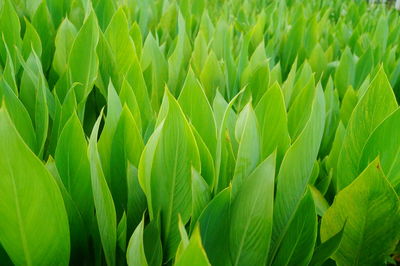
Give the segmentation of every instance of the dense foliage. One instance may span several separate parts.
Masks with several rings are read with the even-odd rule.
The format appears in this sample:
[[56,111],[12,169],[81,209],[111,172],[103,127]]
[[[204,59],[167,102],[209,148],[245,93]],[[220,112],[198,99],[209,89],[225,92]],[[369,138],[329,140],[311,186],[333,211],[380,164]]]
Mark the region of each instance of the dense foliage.
[[368,5],[366,1],[289,0],[285,1],[229,0],[0,0],[0,7],[0,227],[0,264],[33,265],[241,265],[375,265],[395,263],[400,253],[400,112],[397,99],[400,95],[400,17],[399,12],[384,5]]

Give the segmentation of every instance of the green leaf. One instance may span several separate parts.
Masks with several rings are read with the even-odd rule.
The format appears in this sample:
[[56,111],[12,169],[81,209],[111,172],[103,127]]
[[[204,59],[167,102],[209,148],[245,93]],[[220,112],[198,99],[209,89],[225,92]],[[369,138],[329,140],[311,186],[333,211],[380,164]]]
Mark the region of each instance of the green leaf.
[[65,125],[59,137],[55,153],[55,160],[60,177],[65,187],[84,218],[86,225],[92,220],[93,206],[89,161],[86,154],[87,148],[87,142],[79,119],[74,112]]
[[308,265],[312,257],[317,236],[317,218],[314,204],[310,189],[307,189],[305,194],[300,201],[298,207],[286,232],[282,239],[280,246],[273,260],[270,264],[277,265]]
[[60,24],[62,20],[71,7],[71,2],[74,0],[47,0],[46,3],[53,20],[55,27],[57,28]]
[[70,232],[71,248],[70,263],[81,263],[89,259],[84,255],[88,254],[88,229],[76,204],[67,190],[64,185],[62,180],[60,176],[55,162],[53,158],[49,156],[49,158],[45,165],[47,169],[51,174],[56,182],[61,192],[64,202],[68,217]]
[[[206,95],[199,82],[195,77],[193,71],[189,69],[183,88],[179,97],[178,101],[184,112],[187,115],[188,119],[194,126],[206,144],[211,154],[214,156],[216,151],[217,134],[216,125],[213,113],[210,105],[207,99]],[[200,113],[199,110],[203,110]]]
[[134,119],[127,106],[124,105],[117,125],[116,126],[111,146],[110,167],[110,187],[115,203],[118,215],[122,214],[122,210],[127,210],[127,192],[128,194],[127,185],[127,176],[128,162],[132,163],[136,168],[138,166],[141,153],[144,147],[144,144],[141,135]]
[[298,93],[297,97],[293,99],[294,94],[292,97],[293,100],[288,113],[288,130],[291,137],[292,141],[295,141],[299,135],[303,130],[310,116],[313,102],[314,99],[319,86],[321,86],[320,83],[316,87],[314,84],[314,78],[312,77],[306,84]]
[[18,95],[18,89],[16,80],[15,65],[13,61],[10,52],[10,48],[9,50],[6,46],[7,56],[5,67],[2,74],[3,75],[3,79],[8,83],[15,94]]
[[67,70],[68,60],[69,54],[77,34],[77,31],[74,25],[66,17],[60,25],[57,31],[55,38],[55,49],[53,61],[53,67],[56,72],[60,76]]
[[126,254],[127,264],[130,266],[146,266],[148,265],[145,253],[144,246],[143,236],[144,232],[144,216],[142,220],[136,228],[129,241],[129,242]]
[[283,46],[282,44],[283,49],[282,50],[282,66],[284,70],[285,73],[288,73],[289,71],[290,66],[292,65],[299,50],[300,46],[303,41],[303,35],[305,28],[305,18],[302,16],[298,16],[294,22],[293,21],[293,25],[290,30],[285,39],[285,42]]
[[330,77],[326,86],[324,94],[325,94],[326,110],[325,126],[324,133],[321,145],[320,156],[324,156],[324,155],[328,154],[332,147],[332,143],[334,139],[335,135],[334,135],[337,127],[339,123],[339,111],[340,105],[339,98],[337,92],[333,87],[333,82]]
[[116,214],[115,208],[112,197],[105,178],[103,172],[98,151],[97,144],[98,132],[100,124],[102,113],[101,113],[94,126],[90,137],[88,149],[88,155],[90,163],[91,179],[93,196],[96,213],[96,217],[100,235],[101,241],[107,264],[110,265],[115,265],[116,261],[116,247],[117,235],[116,231],[117,227]]
[[312,258],[309,265],[313,265],[318,266],[322,265],[331,257],[333,253],[335,253],[339,246],[343,237],[344,227],[339,231],[339,232],[324,242],[317,246],[315,250]]
[[154,116],[149,96],[148,89],[146,86],[145,80],[142,73],[142,69],[139,62],[139,58],[135,57],[130,69],[127,74],[126,79],[131,87],[133,91],[139,106],[142,124],[142,128],[144,132],[154,120]]
[[[338,159],[337,184],[338,185],[337,189],[340,190],[350,184],[359,174],[358,170],[359,164],[362,154],[362,150],[366,143],[368,138],[376,127],[391,113],[398,107],[397,103],[389,82],[382,67],[381,68],[369,87],[367,91],[362,97],[356,106],[352,114],[347,127],[341,151]],[[370,110],[374,110],[372,114]]]
[[183,250],[179,257],[176,261],[174,265],[177,266],[184,266],[188,265],[199,266],[207,266],[211,265],[208,260],[207,255],[202,245],[202,243],[200,233],[198,225],[194,230],[189,241],[186,246]]
[[229,249],[229,242],[227,238],[229,234],[229,227],[231,187],[228,187],[215,196],[211,202],[207,206],[199,218],[201,236],[203,245],[208,256],[209,260],[212,265],[221,266],[231,265]]
[[111,24],[110,20],[112,20],[113,14],[115,15],[118,11],[116,13],[115,8],[115,2],[111,0],[105,0],[99,1],[93,0],[94,8],[96,12],[97,17],[99,21],[99,25],[103,31],[106,29],[107,25]]
[[398,109],[385,119],[373,132],[368,139],[362,151],[358,171],[360,172],[367,167],[369,163],[373,161],[379,155],[382,170],[388,180],[397,191],[399,194],[400,176],[400,138],[398,129],[400,124],[400,109]]
[[139,26],[135,20],[131,26],[130,31],[129,33],[134,43],[137,56],[140,58],[142,54],[142,50],[143,46],[142,41],[142,34],[140,30]]
[[[164,87],[167,82],[168,78],[168,64],[157,42],[153,36],[151,32],[147,37],[144,43],[142,55],[141,60],[141,67],[146,78],[146,83],[150,88],[151,96],[151,100],[152,106],[154,110],[158,110],[163,96]],[[139,96],[138,99],[140,101]]]
[[356,65],[355,74],[355,81],[354,85],[356,89],[363,83],[365,79],[368,75],[373,70],[374,64],[373,50],[370,48],[361,56]]
[[115,71],[117,75],[113,80],[113,82],[118,93],[120,90],[124,75],[125,76],[133,62],[135,55],[135,49],[134,44],[129,34],[129,24],[124,11],[121,6],[114,14],[105,32],[105,37],[110,47],[113,58],[113,62],[115,65]]
[[127,230],[127,221],[126,214],[124,211],[123,214],[118,224],[117,229],[117,241],[119,249],[124,253],[126,253],[126,248],[127,248],[126,244]]
[[0,199],[2,207],[0,209],[0,242],[15,265],[55,264],[68,264],[70,251],[68,219],[61,193],[56,183],[41,161],[35,156],[18,133],[4,106],[0,110],[0,149],[3,154],[8,154],[0,158]]
[[171,55],[168,59],[168,75],[169,73],[168,82],[168,87],[172,89],[173,94],[178,95],[180,91],[186,71],[187,66],[191,52],[191,48],[190,41],[186,33],[186,23],[181,13],[179,11],[178,16],[178,33],[175,48]]
[[277,159],[276,157],[277,165],[279,166],[286,151],[289,147],[291,142],[287,125],[287,117],[284,99],[282,91],[279,85],[276,82],[263,96],[256,107],[255,110],[260,127],[261,151],[261,159],[264,159],[276,149],[277,149]]
[[[17,62],[16,52],[14,47],[21,48],[22,42],[20,35],[20,29],[21,31],[20,22],[18,16],[10,0],[5,0],[1,10],[0,17],[0,59],[3,66],[4,66],[7,59],[7,53],[6,48],[10,49],[11,58],[13,62]],[[18,66],[15,66],[15,70],[18,70]]]
[[132,88],[129,83],[125,78],[122,84],[119,96],[121,103],[122,107],[126,104],[136,123],[136,125],[140,133],[142,133],[142,126],[141,111],[135,95]]
[[21,101],[25,104],[34,123],[36,136],[36,146],[34,151],[41,157],[43,155],[45,143],[47,136],[49,120],[49,108],[52,104],[48,100],[53,101],[52,95],[48,89],[45,77],[43,73],[41,62],[38,56],[37,56],[33,50],[26,63],[24,61],[19,53],[18,55],[20,62],[23,66],[24,70],[21,81],[20,90],[20,95]]
[[[96,53],[96,48],[99,38],[99,31],[96,16],[92,10],[90,14],[87,18],[78,33],[71,48],[68,60],[68,71],[70,84],[78,83],[74,88],[78,105],[82,103],[87,97],[91,91],[97,76],[98,68],[98,59]],[[81,117],[79,111],[77,116]]]
[[348,186],[338,193],[334,202],[322,218],[321,233],[321,240],[325,241],[338,233],[344,225],[343,237],[338,250],[334,253],[333,257],[338,264],[345,265],[378,265],[384,263],[385,255],[389,255],[394,249],[400,237],[400,230],[397,225],[400,223],[400,209],[399,198],[385,177],[381,169],[381,164],[377,158]]
[[[104,127],[98,142],[99,152],[101,160],[103,171],[108,184],[112,183],[111,182],[111,155],[113,144],[114,135],[118,125],[120,118],[122,110],[122,106],[119,98],[111,81],[108,86],[107,111],[107,115],[105,121]],[[124,132],[122,130],[121,134]]]
[[36,140],[35,131],[33,126],[32,121],[29,116],[29,114],[22,103],[14,93],[10,87],[1,76],[0,79],[0,95],[9,111],[9,115],[13,123],[26,144],[28,145],[31,150],[36,151]]
[[251,91],[252,99],[253,104],[256,105],[259,101],[261,97],[265,94],[268,88],[269,84],[269,67],[268,60],[265,53],[265,49],[264,42],[261,42],[256,49],[252,55],[249,62],[248,66],[244,70],[242,74],[241,82],[242,86],[247,85],[249,90]]
[[45,72],[49,69],[52,61],[54,50],[54,39],[56,34],[52,20],[48,9],[46,5],[46,1],[42,1],[38,7],[32,19],[32,24],[35,28],[37,32],[40,37],[42,46],[42,54],[41,56],[43,68]]
[[318,214],[321,218],[323,215],[329,207],[329,204],[322,194],[316,187],[312,186],[310,186],[310,190],[315,204],[316,210],[317,216]]
[[340,119],[346,128],[349,122],[349,121],[354,109],[357,104],[359,99],[356,91],[351,87],[349,87],[346,92],[342,100],[340,110]]
[[315,160],[317,156],[324,128],[325,108],[324,96],[321,87],[317,87],[316,95],[313,101],[310,117],[303,130],[299,136],[286,153],[281,165],[277,180],[277,190],[274,208],[274,217],[273,230],[270,254],[270,261],[272,261],[282,245],[284,239],[289,233],[290,226],[305,192],[309,183],[314,165]]
[[311,66],[313,70],[316,74],[316,80],[319,80],[327,69],[328,62],[323,49],[320,44],[321,43],[317,43],[313,49],[310,55],[309,61]]
[[234,175],[232,180],[233,184],[233,188],[232,193],[235,195],[238,190],[247,177],[256,167],[259,162],[260,158],[260,139],[259,132],[256,115],[250,103],[242,110],[242,111],[238,118],[235,131],[240,133],[236,135],[239,143],[239,147],[236,159],[236,163],[235,168]]
[[175,253],[179,243],[178,222],[178,214],[182,216],[182,221],[186,224],[190,217],[192,201],[191,198],[191,167],[193,166],[196,170],[200,170],[200,159],[194,136],[176,99],[166,90],[164,101],[159,116],[162,120],[158,128],[147,144],[140,161],[139,170],[139,178],[147,198],[150,212],[151,219],[154,219],[157,212],[161,212],[162,236],[162,240],[165,244],[164,248],[167,259],[171,259]]
[[204,90],[210,103],[212,102],[218,89],[222,94],[225,87],[224,75],[217,57],[212,50],[208,55],[207,59],[200,75],[200,80],[204,87]]
[[128,162],[126,179],[127,185],[127,224],[128,236],[134,230],[130,228],[135,228],[139,223],[143,215],[143,214],[147,207],[146,197],[139,183],[138,176],[138,169],[129,162]]
[[36,30],[29,21],[25,18],[25,27],[26,27],[24,36],[22,44],[22,48],[21,48],[24,59],[27,59],[30,54],[32,50],[40,57],[42,53],[42,46],[40,38]]
[[207,205],[211,199],[211,191],[208,185],[200,174],[193,168],[192,169],[191,173],[192,181],[191,179],[192,187],[192,211],[190,224],[191,232],[194,229],[198,218]]
[[201,163],[201,172],[202,176],[210,188],[214,188],[213,187],[216,181],[215,178],[215,164],[212,156],[208,148],[204,142],[200,135],[194,127],[195,126],[191,125],[191,128],[196,141],[196,142],[199,152]]
[[197,35],[194,41],[194,45],[191,60],[191,65],[193,69],[197,76],[200,76],[201,72],[202,71],[206,61],[208,55],[208,51],[207,42],[202,31],[200,30]]
[[334,78],[334,82],[335,86],[338,90],[340,98],[343,99],[344,96],[346,92],[348,86],[352,86],[354,85],[355,73],[355,61],[352,53],[350,49],[351,48],[346,47],[346,48],[342,54],[340,60],[339,64],[336,70]]
[[147,260],[149,265],[153,266],[157,266],[162,265],[162,259],[163,257],[161,240],[160,239],[160,233],[158,227],[159,225],[156,224],[154,220],[148,224],[145,228],[144,233],[144,247]]
[[273,211],[274,183],[275,175],[276,153],[273,153],[258,166],[243,183],[232,202],[231,211],[231,218],[229,239],[231,256],[233,265],[265,265],[267,260],[272,231]]

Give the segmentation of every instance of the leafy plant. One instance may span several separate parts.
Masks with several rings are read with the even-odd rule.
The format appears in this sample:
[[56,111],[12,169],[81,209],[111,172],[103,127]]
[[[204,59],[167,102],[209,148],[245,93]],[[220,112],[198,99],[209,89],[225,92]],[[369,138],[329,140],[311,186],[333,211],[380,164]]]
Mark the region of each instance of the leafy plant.
[[400,227],[400,114],[398,104],[400,90],[400,15],[388,4],[369,4],[365,1],[178,0],[125,1],[121,0],[40,0],[30,1],[2,0],[0,4],[0,250],[0,265],[131,265],[135,266],[182,265],[375,265],[399,263]]

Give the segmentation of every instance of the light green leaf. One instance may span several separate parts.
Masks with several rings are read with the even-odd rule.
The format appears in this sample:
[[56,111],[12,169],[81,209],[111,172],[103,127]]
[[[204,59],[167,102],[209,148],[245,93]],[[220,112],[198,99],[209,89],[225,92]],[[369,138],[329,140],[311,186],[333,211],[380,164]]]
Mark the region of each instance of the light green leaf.
[[166,90],[164,101],[159,116],[162,120],[160,125],[147,144],[142,156],[139,167],[139,176],[149,204],[150,214],[152,220],[157,212],[161,212],[162,236],[162,240],[165,244],[164,248],[167,259],[172,258],[175,254],[179,242],[178,223],[178,213],[182,218],[182,222],[186,224],[190,217],[192,201],[191,198],[191,167],[193,166],[196,170],[200,170],[200,159],[198,150],[194,136],[176,99]]
[[202,71],[206,61],[208,55],[208,51],[207,42],[202,31],[200,30],[197,35],[194,41],[194,46],[191,61],[191,65],[193,69],[197,76],[200,76],[201,72]]
[[288,130],[291,137],[292,141],[295,141],[299,135],[303,130],[310,116],[313,102],[317,91],[322,84],[318,83],[317,88],[314,84],[314,79],[312,76],[309,80],[304,87],[302,87],[298,94],[296,98],[294,98],[291,105],[287,116],[288,118]]
[[199,82],[194,75],[193,71],[189,69],[183,88],[179,97],[178,101],[184,112],[187,116],[189,121],[193,124],[207,146],[211,154],[215,156],[216,149],[217,135],[216,125],[213,113],[210,105],[208,101],[205,93]]
[[194,230],[189,241],[186,246],[183,250],[179,257],[176,261],[174,265],[177,266],[184,266],[188,265],[199,266],[209,266],[211,265],[208,260],[207,255],[202,245],[201,237],[200,235],[199,226],[197,226]]
[[4,102],[9,112],[10,117],[13,123],[26,144],[28,145],[31,150],[36,151],[36,140],[35,131],[33,126],[32,121],[29,116],[29,114],[22,103],[14,93],[10,87],[1,76],[0,79],[0,95]]
[[[20,35],[20,29],[21,31],[20,22],[18,16],[10,0],[5,0],[1,10],[0,17],[0,59],[3,66],[4,66],[7,59],[7,53],[6,48],[10,49],[10,52],[12,60],[15,64],[17,61],[16,52],[14,47],[21,48],[22,42]],[[19,69],[17,65],[15,67],[15,71]]]
[[77,31],[74,25],[66,17],[60,25],[57,31],[55,38],[55,49],[53,61],[53,67],[57,74],[61,76],[67,69],[68,59],[70,51],[77,34]]
[[[99,31],[96,16],[92,10],[90,14],[87,18],[78,33],[71,48],[68,60],[68,73],[71,86],[75,82],[79,83],[74,88],[78,105],[83,103],[91,91],[97,76],[98,70],[98,59],[96,53],[96,48],[99,38]],[[78,109],[78,116],[82,117],[80,112],[84,111]]]
[[276,153],[273,153],[258,166],[243,182],[232,202],[231,209],[231,218],[229,238],[231,256],[233,265],[265,265],[267,260],[272,231],[273,211],[274,183],[275,175]]
[[124,253],[126,252],[126,248],[127,248],[126,244],[127,232],[127,221],[126,214],[124,211],[123,214],[118,224],[117,229],[117,241],[119,249]]
[[221,93],[223,93],[225,86],[224,74],[223,73],[219,62],[215,54],[212,50],[208,56],[200,75],[200,80],[203,86],[208,99],[211,104],[215,96],[217,88]]
[[[144,44],[143,49],[141,60],[141,68],[143,71],[146,80],[146,84],[150,87],[151,102],[154,110],[158,110],[163,96],[164,87],[167,82],[168,78],[168,64],[157,42],[154,38],[150,32],[147,37]],[[140,99],[138,95],[138,99],[140,103]],[[133,87],[133,84],[130,85]]]
[[49,69],[53,55],[54,51],[54,39],[56,34],[52,20],[48,8],[47,9],[46,1],[42,1],[38,7],[32,19],[32,24],[35,28],[37,32],[40,37],[42,46],[42,52],[41,56],[43,68],[45,72]]
[[105,37],[108,43],[112,53],[115,70],[117,77],[113,78],[113,82],[118,93],[120,91],[123,78],[126,74],[131,66],[133,62],[135,54],[135,49],[134,44],[129,34],[129,24],[124,11],[121,6],[113,15],[110,23],[107,28],[105,32]]
[[276,149],[277,149],[277,159],[276,157],[277,165],[279,166],[286,151],[289,147],[291,142],[287,125],[287,116],[283,94],[279,85],[276,82],[264,95],[256,107],[255,110],[260,127],[261,153],[261,159],[264,159]]
[[274,259],[289,231],[293,219],[309,183],[314,165],[319,149],[324,128],[325,108],[324,96],[321,87],[318,87],[312,106],[310,117],[301,133],[297,139],[287,151],[283,160],[281,166],[277,179],[277,190],[274,208],[274,217],[273,230],[270,254],[270,262]]
[[139,183],[138,176],[138,169],[129,162],[128,162],[126,179],[127,185],[127,231],[129,236],[137,225],[138,225],[143,215],[143,214],[147,207],[146,197]]
[[142,122],[141,115],[142,111],[141,111],[135,95],[132,88],[129,83],[125,78],[122,84],[119,96],[122,107],[126,104],[136,123],[136,125],[140,133],[142,133]]
[[211,264],[217,266],[224,266],[231,265],[229,249],[229,242],[227,238],[229,234],[229,227],[231,187],[228,187],[215,196],[211,202],[207,206],[199,218],[200,229],[202,241],[204,247]]
[[190,41],[186,33],[186,23],[181,13],[179,11],[178,16],[178,33],[175,48],[171,55],[168,59],[168,70],[169,75],[168,80],[168,86],[172,91],[174,95],[179,95],[183,82],[183,80],[186,75],[186,70],[189,59],[189,55],[191,55],[191,46]]
[[203,178],[196,170],[197,169],[192,168],[191,174],[192,180],[191,178],[192,188],[192,211],[190,224],[191,232],[194,229],[198,218],[207,205],[211,199],[211,192],[210,188]]
[[22,48],[21,48],[24,59],[27,59],[30,54],[33,49],[40,59],[40,57],[42,53],[42,47],[40,38],[38,34],[35,29],[29,21],[25,18],[25,32],[22,44]]
[[310,189],[307,189],[305,194],[301,199],[291,222],[287,229],[286,233],[283,237],[279,248],[274,258],[274,260],[270,262],[270,265],[308,265],[312,257],[317,236],[317,218],[314,204]]
[[144,144],[141,135],[134,119],[127,106],[124,104],[118,123],[115,128],[115,132],[112,139],[110,159],[110,189],[112,193],[116,207],[118,216],[122,213],[122,209],[127,211],[127,201],[128,197],[127,182],[127,176],[128,162],[132,163],[136,168],[138,166],[141,153],[144,147]]
[[398,225],[400,222],[400,209],[399,198],[385,177],[381,169],[381,164],[377,158],[348,186],[341,191],[335,198],[335,201],[322,218],[321,233],[321,240],[325,241],[338,233],[344,225],[344,231],[342,240],[338,250],[334,253],[333,257],[339,265],[378,265],[384,263],[385,255],[389,255],[394,249],[400,237],[400,229]]
[[336,70],[334,78],[334,82],[335,86],[338,90],[340,98],[343,99],[344,96],[348,87],[348,86],[352,86],[354,85],[355,73],[355,61],[352,53],[350,49],[351,48],[346,47],[346,48],[342,54],[340,60],[339,64]]
[[145,253],[143,237],[144,233],[144,218],[143,216],[142,220],[136,228],[129,241],[129,242],[126,254],[127,264],[130,266],[146,266],[148,265]]
[[97,144],[98,132],[101,120],[102,113],[101,113],[94,126],[90,137],[88,149],[88,155],[90,163],[91,179],[93,196],[96,213],[96,217],[103,249],[107,263],[109,266],[115,265],[116,261],[116,247],[117,235],[116,231],[117,227],[116,214],[114,203],[103,172],[98,151]]
[[114,135],[120,119],[122,108],[120,100],[118,96],[112,83],[110,82],[108,86],[107,111],[107,115],[105,120],[105,124],[98,143],[100,157],[104,174],[108,184],[110,184],[111,180],[111,157],[112,147]]
[[87,147],[87,142],[80,122],[75,112],[67,122],[62,130],[56,147],[55,156],[55,160],[60,177],[64,185],[83,217],[85,224],[89,224],[92,218],[93,209],[92,188],[91,190],[90,168],[89,161],[86,155]]
[[359,174],[358,170],[359,164],[362,154],[362,150],[372,132],[385,118],[397,108],[397,104],[396,99],[382,67],[381,68],[369,87],[367,91],[362,97],[356,106],[353,112],[346,130],[346,134],[338,160],[337,183],[337,189],[340,190],[350,184]]
[[[237,120],[236,129],[237,133],[239,127],[240,134],[235,135],[241,139],[238,139],[239,145],[238,153],[237,154],[234,175],[232,180],[233,184],[233,188],[232,193],[235,195],[238,190],[247,177],[256,167],[259,162],[260,158],[260,137],[259,130],[255,113],[250,103],[242,110],[242,112]],[[240,119],[242,115],[243,119]]]
[[0,149],[3,154],[8,154],[0,159],[0,199],[1,204],[0,213],[0,242],[15,265],[59,264],[68,265],[70,251],[68,219],[61,193],[55,181],[43,164],[26,145],[14,126],[5,108],[3,106],[0,110]]
[[192,124],[191,123],[191,128],[196,141],[196,142],[199,152],[201,163],[201,174],[204,179],[210,188],[214,188],[213,187],[216,181],[215,178],[215,164],[212,156],[208,148],[199,134]]
[[400,194],[400,142],[399,129],[400,121],[400,109],[398,109],[389,116],[375,129],[366,142],[361,154],[358,170],[360,172],[367,167],[369,163],[379,156],[382,169],[388,180],[396,190]]

